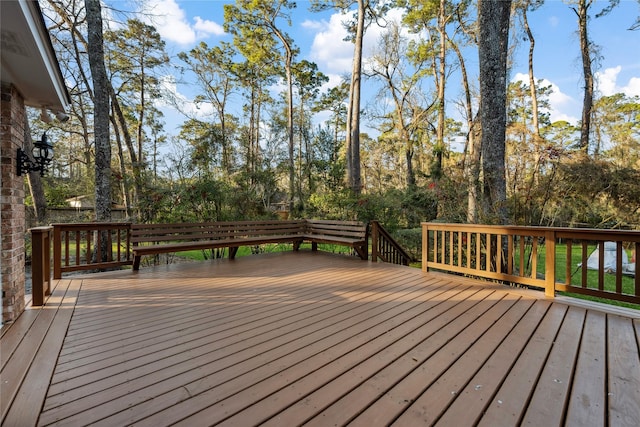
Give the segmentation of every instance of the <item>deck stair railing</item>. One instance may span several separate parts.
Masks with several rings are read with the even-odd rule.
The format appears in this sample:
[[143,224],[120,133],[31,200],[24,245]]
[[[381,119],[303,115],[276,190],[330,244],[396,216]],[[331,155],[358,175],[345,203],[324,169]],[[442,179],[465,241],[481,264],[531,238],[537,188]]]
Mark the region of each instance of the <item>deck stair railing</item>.
[[[640,273],[640,257],[629,256],[633,261],[623,265],[623,253],[638,254],[640,247],[640,231],[632,231],[540,227],[496,226],[462,224],[422,223],[422,266],[423,270],[438,270],[471,276],[492,279],[510,283],[543,288],[546,296],[553,297],[556,291],[561,291],[640,304]],[[617,265],[613,267],[605,265],[605,246],[615,247]],[[594,252],[599,262],[588,265],[588,258]]]
[[405,250],[401,246],[378,221],[374,220],[370,222],[372,246],[372,253],[371,258],[374,263],[379,259],[384,262],[407,266],[413,260],[412,256]]

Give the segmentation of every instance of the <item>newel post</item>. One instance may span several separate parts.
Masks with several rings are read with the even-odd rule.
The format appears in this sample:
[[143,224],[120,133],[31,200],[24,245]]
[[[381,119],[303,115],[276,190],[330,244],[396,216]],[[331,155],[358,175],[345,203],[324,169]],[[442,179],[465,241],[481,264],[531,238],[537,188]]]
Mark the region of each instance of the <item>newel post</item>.
[[545,233],[545,249],[546,247],[545,256],[545,297],[555,297],[555,284],[556,280],[555,275],[555,270],[556,252],[555,248],[556,242],[556,235],[555,230],[547,230]]
[[51,233],[54,227],[46,226],[31,228],[30,230],[32,238],[32,306],[40,306],[44,305],[45,296],[50,295],[51,289],[51,255],[50,251],[51,239]]

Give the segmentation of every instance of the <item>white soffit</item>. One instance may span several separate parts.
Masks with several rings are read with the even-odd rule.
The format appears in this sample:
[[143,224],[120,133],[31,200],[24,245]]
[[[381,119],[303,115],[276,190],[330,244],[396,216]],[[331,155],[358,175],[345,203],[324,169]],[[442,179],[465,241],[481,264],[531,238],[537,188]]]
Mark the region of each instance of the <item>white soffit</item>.
[[0,26],[1,46],[0,52],[1,60],[0,79],[4,82],[11,83],[21,92],[27,105],[35,107],[45,107],[57,112],[66,110],[70,102],[69,96],[38,3],[31,0],[0,0],[0,10],[1,22]]

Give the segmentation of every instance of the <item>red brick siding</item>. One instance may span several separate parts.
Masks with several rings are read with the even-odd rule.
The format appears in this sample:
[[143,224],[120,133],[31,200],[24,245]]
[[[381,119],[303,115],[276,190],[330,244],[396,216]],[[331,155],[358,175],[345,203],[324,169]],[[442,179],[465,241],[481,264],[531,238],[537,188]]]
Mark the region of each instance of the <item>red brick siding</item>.
[[11,85],[3,83],[1,87],[0,112],[0,170],[1,178],[0,201],[1,244],[0,249],[0,266],[2,274],[3,308],[3,322],[9,322],[15,320],[25,307],[25,236],[24,177],[18,177],[16,173],[16,155],[17,149],[23,146],[24,135],[25,111],[24,101],[20,93]]

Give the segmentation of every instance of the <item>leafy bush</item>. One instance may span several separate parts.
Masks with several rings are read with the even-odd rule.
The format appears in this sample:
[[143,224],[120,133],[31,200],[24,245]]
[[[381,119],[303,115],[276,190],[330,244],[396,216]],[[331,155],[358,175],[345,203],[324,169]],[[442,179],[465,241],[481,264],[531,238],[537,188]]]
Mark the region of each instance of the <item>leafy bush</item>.
[[421,260],[422,254],[422,228],[412,228],[410,229],[400,229],[392,233],[392,237],[417,261]]

